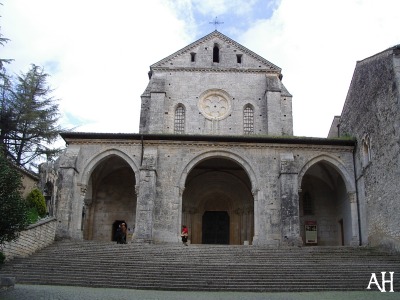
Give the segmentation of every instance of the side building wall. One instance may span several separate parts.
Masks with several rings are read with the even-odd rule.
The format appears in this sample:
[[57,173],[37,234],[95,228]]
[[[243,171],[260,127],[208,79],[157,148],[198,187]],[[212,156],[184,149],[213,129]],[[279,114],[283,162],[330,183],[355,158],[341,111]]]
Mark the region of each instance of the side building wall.
[[340,136],[349,135],[357,139],[357,146],[355,151],[356,163],[356,178],[359,197],[362,233],[361,237],[363,244],[377,245],[394,250],[400,251],[400,204],[399,200],[400,188],[399,182],[400,172],[400,46],[396,46],[357,63],[342,113],[339,125]]

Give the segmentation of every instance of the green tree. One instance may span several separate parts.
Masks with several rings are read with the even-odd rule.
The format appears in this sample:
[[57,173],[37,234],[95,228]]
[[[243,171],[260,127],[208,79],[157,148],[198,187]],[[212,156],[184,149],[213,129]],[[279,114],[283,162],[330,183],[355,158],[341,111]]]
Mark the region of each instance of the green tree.
[[40,66],[32,65],[29,71],[14,78],[4,76],[3,84],[0,87],[0,101],[1,105],[0,110],[0,146],[5,156],[10,158],[14,163],[20,166],[25,166],[30,165],[39,157],[47,156],[47,158],[57,155],[61,149],[50,149],[49,147],[58,137],[61,130],[58,124],[59,117],[57,101],[51,95],[52,91],[47,82],[48,76]]
[[[9,59],[0,58],[0,77],[5,71],[4,65],[11,62],[13,60]],[[5,38],[0,32],[0,45],[3,46],[10,40],[6,38]]]
[[13,165],[0,153],[0,244],[14,240],[18,237],[19,232],[25,229],[29,224],[27,216],[28,212],[28,207],[25,200],[22,198],[21,191],[21,176]]
[[[11,63],[11,59],[6,59],[0,58],[0,141],[2,141],[5,139],[5,133],[9,131],[12,126],[12,113],[11,108],[6,100],[10,98],[9,92],[11,89],[11,83],[10,78],[7,73],[5,68],[5,64]],[[9,39],[3,37],[3,36],[0,32],[0,46],[4,46],[9,40]],[[2,145],[4,143],[0,142],[0,150],[2,153],[6,153]]]

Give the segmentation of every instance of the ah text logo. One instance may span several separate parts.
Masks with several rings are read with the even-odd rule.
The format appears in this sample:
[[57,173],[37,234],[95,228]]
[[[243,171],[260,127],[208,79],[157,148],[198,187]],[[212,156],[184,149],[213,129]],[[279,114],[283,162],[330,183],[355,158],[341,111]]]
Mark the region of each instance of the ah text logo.
[[382,286],[380,286],[377,278],[376,273],[372,273],[367,289],[371,289],[371,284],[375,284],[380,291],[381,292],[386,292],[385,286],[387,282],[388,283],[390,284],[390,288],[389,292],[394,292],[393,287],[393,278],[394,272],[388,272],[390,276],[390,279],[386,280],[385,278],[386,276],[386,272],[381,272],[382,278]]

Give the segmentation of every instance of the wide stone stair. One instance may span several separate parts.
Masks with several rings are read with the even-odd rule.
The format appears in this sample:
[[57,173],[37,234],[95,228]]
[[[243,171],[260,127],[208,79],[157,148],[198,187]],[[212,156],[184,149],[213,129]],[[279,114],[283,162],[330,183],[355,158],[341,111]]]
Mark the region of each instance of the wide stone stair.
[[[371,279],[371,274],[375,272],[380,285],[382,278],[381,272],[386,272],[385,281],[390,279],[389,272],[394,272],[394,290],[397,291],[400,286],[400,256],[381,252],[371,248],[329,247],[273,248],[254,246],[198,245],[185,246],[181,245],[116,244],[110,242],[78,241],[62,240],[55,243],[27,258],[18,258],[6,263],[0,270],[0,277],[15,277],[17,283],[48,285],[60,285],[140,289],[167,290],[280,292],[287,291],[365,291]],[[376,291],[376,285],[372,283],[371,288]],[[387,283],[385,288],[389,290],[391,284]]]

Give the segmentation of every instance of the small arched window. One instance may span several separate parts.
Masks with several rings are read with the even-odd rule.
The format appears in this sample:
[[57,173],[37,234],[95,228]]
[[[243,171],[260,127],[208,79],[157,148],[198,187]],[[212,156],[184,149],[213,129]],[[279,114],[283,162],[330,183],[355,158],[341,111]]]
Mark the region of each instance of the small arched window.
[[181,105],[178,105],[175,111],[174,128],[174,133],[181,134],[185,132],[185,110],[184,106],[180,104]]
[[219,63],[219,48],[217,44],[214,44],[213,51],[213,62]]
[[254,110],[251,105],[246,105],[244,109],[243,118],[244,134],[253,134],[254,132]]
[[371,159],[371,144],[369,136],[368,135],[364,137],[362,141],[362,153],[363,167],[365,167],[370,163]]

